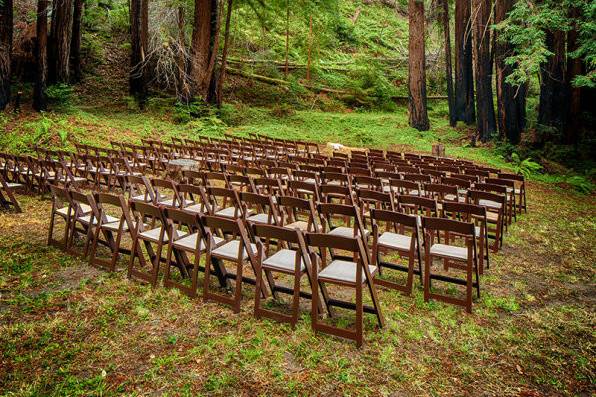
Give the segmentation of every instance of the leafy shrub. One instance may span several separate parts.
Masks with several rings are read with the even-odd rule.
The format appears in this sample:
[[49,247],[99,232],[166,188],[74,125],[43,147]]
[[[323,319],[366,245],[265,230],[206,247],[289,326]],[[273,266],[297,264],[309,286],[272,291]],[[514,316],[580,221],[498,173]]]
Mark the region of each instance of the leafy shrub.
[[583,176],[575,175],[577,176],[571,176],[566,178],[565,182],[573,187],[577,191],[584,194],[591,194],[595,190],[595,186],[590,180]]
[[527,158],[522,161],[517,153],[511,153],[511,159],[514,167],[514,171],[523,175],[527,178],[527,177],[540,171],[543,167],[539,164],[531,160],[531,158]]
[[72,98],[73,90],[71,86],[66,84],[61,83],[59,84],[52,85],[47,88],[46,93],[49,105],[52,109],[60,111],[69,111],[72,106]]
[[187,123],[194,119],[205,117],[215,116],[216,111],[214,108],[202,101],[193,101],[187,104],[180,102],[176,102],[174,108],[174,112],[173,116],[175,121],[181,124]]

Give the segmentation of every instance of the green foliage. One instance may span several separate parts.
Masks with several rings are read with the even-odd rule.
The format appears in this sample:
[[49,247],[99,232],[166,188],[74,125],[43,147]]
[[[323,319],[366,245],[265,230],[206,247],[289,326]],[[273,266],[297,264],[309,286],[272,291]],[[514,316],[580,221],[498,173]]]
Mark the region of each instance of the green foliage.
[[543,168],[540,164],[535,162],[528,158],[521,160],[517,153],[511,153],[511,159],[513,166],[515,172],[523,175],[527,178],[532,175],[537,173]]
[[194,119],[205,117],[210,117],[216,115],[216,109],[204,102],[195,100],[189,103],[176,102],[174,109],[173,117],[175,121],[182,124],[187,123]]
[[73,90],[72,86],[65,84],[61,83],[59,84],[52,85],[47,88],[46,93],[48,101],[49,106],[53,109],[59,111],[66,112],[71,110],[72,106],[72,98]]
[[570,176],[565,179],[565,182],[570,185],[578,192],[585,194],[590,194],[596,189],[594,184],[590,180],[583,176],[577,175],[573,175],[575,176]]

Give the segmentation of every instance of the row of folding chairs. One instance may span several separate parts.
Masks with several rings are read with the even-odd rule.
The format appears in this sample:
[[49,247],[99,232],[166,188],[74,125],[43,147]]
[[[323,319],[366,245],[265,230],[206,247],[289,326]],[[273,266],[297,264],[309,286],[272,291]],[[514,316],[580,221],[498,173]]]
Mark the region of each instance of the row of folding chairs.
[[[56,245],[72,253],[76,253],[74,241],[77,234],[85,236],[84,256],[89,255],[90,264],[114,270],[119,256],[123,252],[131,254],[127,275],[157,285],[161,263],[165,263],[164,285],[177,288],[193,297],[198,291],[198,271],[204,271],[203,298],[229,304],[238,312],[240,308],[242,282],[255,283],[255,313],[257,317],[265,316],[295,324],[298,317],[298,305],[300,296],[312,299],[313,329],[353,339],[362,344],[362,313],[368,312],[376,315],[380,326],[383,321],[376,290],[378,284],[410,294],[414,276],[418,275],[423,282],[425,299],[438,299],[464,306],[471,312],[473,289],[479,294],[479,251],[484,247],[482,240],[486,235],[486,225],[479,230],[476,221],[486,216],[482,207],[452,202],[443,203],[443,218],[415,215],[372,207],[366,216],[372,224],[372,231],[365,229],[360,210],[356,206],[320,202],[315,209],[322,218],[320,226],[308,215],[301,225],[288,213],[277,222],[272,219],[257,218],[246,207],[240,215],[193,211],[163,204],[157,206],[151,203],[102,192],[87,193],[51,185],[53,204],[48,243]],[[331,317],[337,307],[356,310],[356,332],[340,329],[318,321],[324,308]],[[292,295],[292,313],[289,317],[263,308],[261,302],[270,292],[275,299],[280,292]],[[466,287],[465,297],[461,299],[431,291],[432,280],[452,282]],[[356,303],[333,299],[325,287],[328,283],[355,288]],[[466,273],[464,280],[431,272],[432,261],[442,260],[445,269],[463,269]],[[404,285],[382,278],[389,269],[406,271],[408,279]],[[232,296],[221,295],[210,284],[212,274],[223,287],[230,287],[230,280],[236,280]],[[302,210],[305,200],[284,196],[277,198],[280,204]],[[277,285],[273,275],[276,271],[294,277],[294,287]],[[54,238],[55,224],[60,218],[65,222],[64,236],[59,241]],[[107,246],[112,254],[106,261],[97,257],[97,249],[99,244]],[[408,266],[387,261],[390,253],[408,258]],[[172,278],[172,269],[178,269],[181,277],[190,279],[190,286]],[[306,274],[311,287],[310,294],[301,290],[300,281]],[[121,243],[125,233],[132,238],[131,248],[123,251]],[[250,265],[256,277],[252,279],[243,275],[245,265]],[[363,304],[362,290],[368,290],[372,306]],[[227,261],[235,264],[235,271],[231,273],[223,264]],[[421,263],[423,257],[425,262],[424,272]]]

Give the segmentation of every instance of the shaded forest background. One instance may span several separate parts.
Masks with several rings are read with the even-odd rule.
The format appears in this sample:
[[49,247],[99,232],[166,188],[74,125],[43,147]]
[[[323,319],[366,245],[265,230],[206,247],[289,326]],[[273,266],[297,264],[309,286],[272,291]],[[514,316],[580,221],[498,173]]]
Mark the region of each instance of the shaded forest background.
[[204,117],[221,117],[222,107],[233,105],[239,115],[244,107],[265,106],[282,115],[302,109],[342,112],[362,111],[409,112],[411,126],[420,130],[433,128],[426,115],[428,106],[443,109],[452,126],[466,132],[471,145],[490,144],[507,157],[533,158],[551,171],[558,171],[559,164],[594,179],[594,69],[596,4],[586,0],[542,1],[488,0],[361,0],[296,1],[226,0],[10,0],[0,0],[0,72],[0,108],[11,110],[67,111],[72,102],[108,107],[125,107],[133,111],[167,111],[177,124]]

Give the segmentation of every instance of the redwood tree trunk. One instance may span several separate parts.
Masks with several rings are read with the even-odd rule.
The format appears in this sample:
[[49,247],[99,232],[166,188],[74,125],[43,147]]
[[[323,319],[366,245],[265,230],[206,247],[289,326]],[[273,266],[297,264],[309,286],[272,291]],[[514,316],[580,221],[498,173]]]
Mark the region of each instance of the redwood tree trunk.
[[4,0],[0,6],[0,110],[4,110],[10,101],[11,91],[11,63],[13,32],[13,0]]
[[50,59],[53,64],[51,70],[51,81],[59,83],[69,83],[70,79],[70,60],[71,38],[73,13],[72,4],[72,0],[55,0],[53,6],[52,31],[52,36],[50,40],[51,45],[49,49],[51,52]]
[[[567,120],[569,121],[566,126],[564,137],[564,143],[569,144],[577,144],[582,122],[582,94],[582,88],[572,86],[573,80],[576,76],[583,74],[583,66],[581,58],[573,58],[568,55],[567,59],[566,74],[566,81],[569,86],[569,95]],[[578,35],[577,26],[575,22],[568,34],[567,39],[567,52],[569,53],[577,50],[578,46]],[[570,16],[575,19],[581,15],[579,9],[572,9]]]
[[[497,37],[495,41],[496,82],[497,96],[497,105],[498,115],[497,119],[500,136],[513,144],[518,144],[520,140],[522,130],[525,128],[525,111],[526,91],[525,86],[515,87],[506,82],[506,78],[513,72],[513,66],[505,63],[506,58],[513,55],[512,51],[508,43],[500,42]],[[515,0],[497,0],[495,8],[495,23],[497,24],[501,22],[506,18],[508,13],[513,7]]]
[[428,130],[430,126],[427,111],[426,100],[427,102],[426,91],[425,60],[425,45],[424,4],[424,0],[409,0],[409,5],[408,9],[409,17],[409,75],[408,79],[409,95],[409,122],[410,126],[421,131]]
[[74,0],[74,6],[72,30],[71,51],[71,61],[73,76],[73,82],[78,82],[82,79],[81,62],[81,48],[82,26],[83,9],[85,0]]
[[45,111],[47,108],[46,90],[47,86],[48,62],[47,58],[48,22],[48,15],[49,7],[48,0],[38,0],[37,7],[37,16],[36,35],[37,39],[36,43],[36,58],[37,70],[34,91],[33,108],[38,111]]
[[129,84],[130,94],[136,98],[141,108],[143,107],[147,96],[147,83],[145,59],[146,55],[147,33],[146,24],[147,22],[144,17],[147,6],[147,0],[131,0],[130,5],[131,48],[131,59],[129,79]]
[[456,119],[471,125],[475,119],[473,70],[472,59],[472,35],[470,23],[471,15],[470,0],[456,0],[455,15],[455,111]]
[[[544,126],[553,127],[562,131],[566,121],[566,112],[563,110],[567,108],[568,103],[564,68],[565,64],[565,32],[561,31],[547,32],[546,39],[547,47],[553,54],[542,68],[541,73],[541,84],[538,123]],[[553,137],[547,136],[542,136],[543,142]]]
[[214,65],[211,61],[217,53],[216,41],[218,24],[218,4],[217,0],[195,0],[194,19],[191,47],[191,58],[189,68],[189,73],[191,80],[191,95],[194,96],[206,97]]
[[487,142],[496,131],[496,123],[494,110],[492,84],[492,63],[490,47],[490,18],[492,6],[491,0],[473,0],[473,13],[474,17],[473,22],[474,63],[476,86],[477,122],[477,128],[482,142]]
[[229,40],[230,30],[231,18],[233,7],[233,0],[228,0],[227,5],[227,12],[225,25],[224,44],[221,63],[219,76],[217,80],[216,99],[216,103],[219,108],[222,103],[222,98],[223,86],[225,78],[225,73],[227,65],[227,56],[229,48]]
[[184,26],[185,26],[185,18],[184,7],[179,7],[177,16],[178,22],[178,44],[179,48],[177,61],[178,75],[177,89],[178,93],[178,100],[183,103],[188,103],[190,100],[190,91],[187,78],[186,45]]
[[451,52],[450,29],[449,7],[448,0],[441,0],[442,6],[442,19],[444,38],[445,64],[445,69],[447,89],[449,116],[450,125],[455,127],[457,119],[455,112],[455,101],[453,89],[452,55]]

